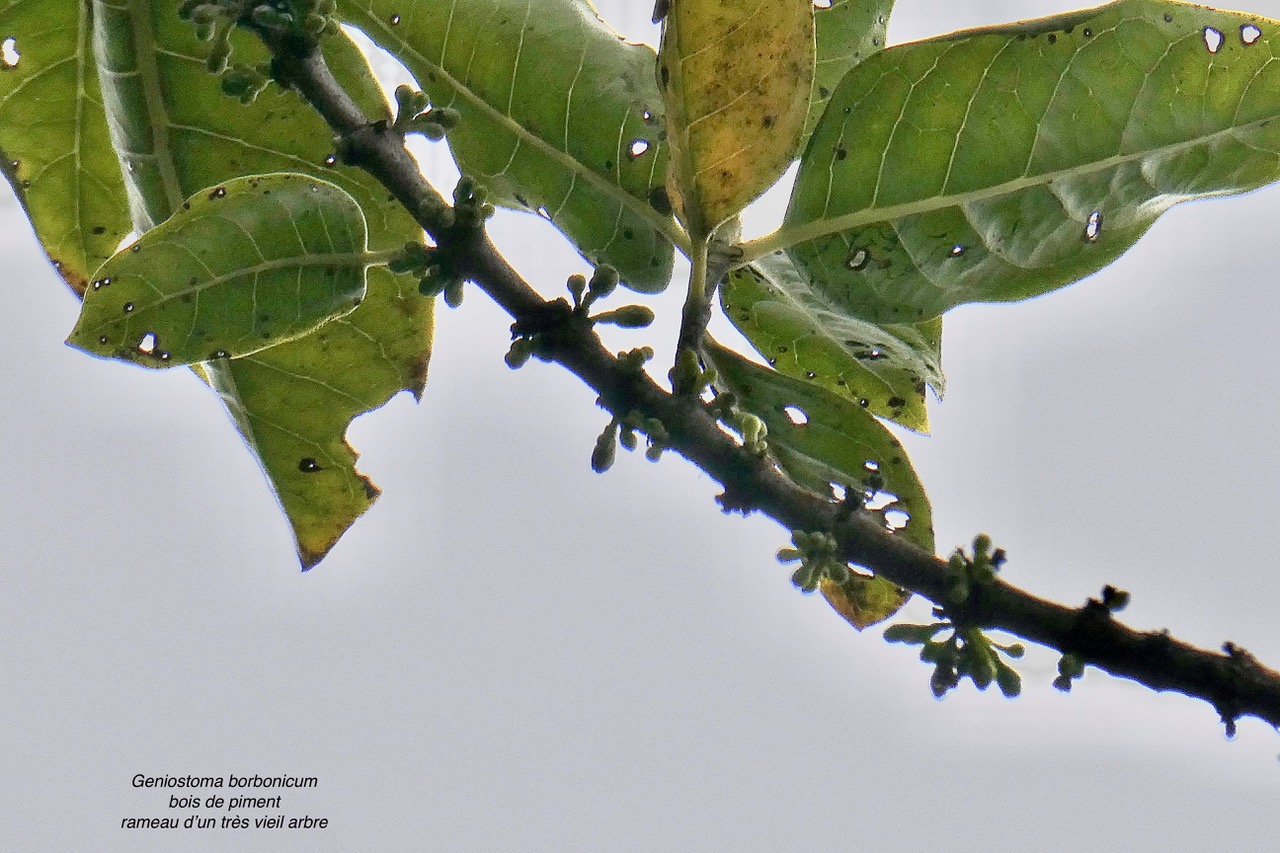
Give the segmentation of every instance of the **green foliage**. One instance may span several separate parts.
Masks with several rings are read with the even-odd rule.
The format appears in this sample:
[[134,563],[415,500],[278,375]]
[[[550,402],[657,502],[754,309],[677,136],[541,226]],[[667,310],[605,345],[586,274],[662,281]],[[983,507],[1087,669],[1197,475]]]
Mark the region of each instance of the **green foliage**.
[[94,272],[131,228],[121,169],[108,130],[91,44],[91,9],[88,3],[61,3],[44,0],[21,0],[3,5],[4,25],[0,38],[13,38],[19,57],[15,65],[0,70],[0,167],[16,192],[56,270],[76,293],[84,293]]
[[172,216],[102,266],[85,297],[83,311],[68,341],[92,354],[117,357],[146,366],[159,367],[245,356],[302,336],[355,309],[365,292],[366,226],[360,207],[340,187],[302,175],[284,174],[238,178],[193,196]]
[[[322,557],[378,493],[355,469],[346,425],[401,390],[422,391],[430,347],[434,296],[459,304],[466,267],[447,247],[424,244],[417,214],[460,237],[476,236],[498,205],[540,213],[565,234],[595,269],[568,282],[572,303],[552,302],[556,317],[583,334],[603,325],[642,330],[656,318],[648,305],[599,305],[618,285],[653,293],[669,284],[676,249],[688,255],[693,272],[677,361],[658,366],[648,342],[617,356],[625,371],[666,373],[681,405],[706,407],[741,438],[743,464],[768,464],[830,501],[835,513],[870,513],[898,536],[932,553],[932,513],[921,481],[885,421],[927,430],[926,388],[942,395],[941,314],[960,303],[1033,297],[1095,271],[1127,250],[1164,210],[1183,200],[1247,191],[1280,178],[1276,21],[1159,0],[1124,0],[1092,10],[885,48],[890,2],[768,0],[761,15],[718,0],[683,0],[667,8],[661,51],[621,40],[584,0],[143,0],[127,3],[6,0],[3,33],[18,58],[0,63],[0,163],[63,278],[86,300],[71,341],[89,351],[151,366],[189,363],[219,393],[280,497],[307,567]],[[379,132],[445,141],[465,176],[446,203],[406,213],[379,182],[350,164],[349,149],[296,93],[278,85],[261,33],[298,51],[317,49]],[[834,530],[796,532],[797,585],[818,592],[859,629],[895,613],[907,593],[842,561]],[[890,628],[889,638],[921,644],[941,693],[965,677],[1014,695],[1020,682],[981,631],[947,622]],[[675,439],[653,414],[617,403],[595,447],[591,466],[607,470],[619,444],[656,459]],[[799,157],[798,175],[781,229],[746,243],[736,238],[738,214]],[[388,101],[338,21],[360,28],[417,78]],[[960,608],[1004,559],[980,537],[971,556],[954,554],[950,606]],[[699,312],[717,286],[723,311],[768,362],[760,365],[701,334]],[[516,323],[507,362],[513,368],[553,352],[552,328]],[[1068,685],[1082,667],[1067,659],[1060,677]],[[131,231],[140,235],[130,250],[112,256]]]
[[844,314],[819,293],[810,280],[785,255],[770,255],[729,273],[721,288],[721,303],[726,315],[778,372],[815,383],[862,405],[871,413],[919,431],[928,431],[925,391],[928,385],[941,395],[944,383],[941,365],[941,318],[912,325],[881,325]]
[[402,2],[398,0],[340,0],[338,13],[404,62],[434,104],[456,110],[460,121],[447,140],[461,170],[486,185],[493,203],[540,213],[564,232],[590,262],[613,265],[627,285],[641,291],[661,291],[670,281],[675,223],[650,205],[650,193],[662,185],[667,148],[660,138],[663,111],[653,72],[654,54],[650,48],[621,43],[582,0],[458,2]]
[[[881,51],[853,69],[836,90],[806,149],[781,235],[767,243],[788,250],[827,298],[853,315],[879,322],[914,323],[966,302],[1022,299],[1054,289],[1098,270],[1129,248],[1165,209],[1182,200],[1246,191],[1280,178],[1280,141],[1274,120],[1280,113],[1280,94],[1269,20],[1159,0],[1124,0],[1093,10],[988,30],[977,30]],[[1261,34],[1250,41],[1240,35],[1251,26]]]

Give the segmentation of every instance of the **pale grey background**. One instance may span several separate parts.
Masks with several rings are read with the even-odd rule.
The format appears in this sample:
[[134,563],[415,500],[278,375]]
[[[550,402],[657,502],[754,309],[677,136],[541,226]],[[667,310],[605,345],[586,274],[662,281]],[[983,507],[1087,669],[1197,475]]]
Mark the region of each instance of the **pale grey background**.
[[[1280,737],[1252,721],[1229,744],[1209,707],[1091,674],[1070,697],[1053,691],[1054,657],[1035,653],[1024,664],[1025,696],[1013,702],[965,687],[937,703],[911,651],[850,630],[821,601],[795,593],[772,554],[787,538],[772,522],[720,515],[712,482],[675,457],[654,465],[626,454],[606,477],[589,472],[588,453],[605,419],[590,393],[560,370],[536,363],[515,374],[502,364],[508,320],[475,291],[459,311],[442,310],[430,384],[422,406],[404,396],[352,427],[351,438],[385,496],[314,572],[299,574],[289,533],[260,474],[213,396],[184,370],[162,375],[88,358],[61,345],[78,307],[46,266],[11,195],[0,196],[0,255],[4,260],[0,453],[0,682],[0,847],[12,850],[660,850],[1274,850],[1280,822]],[[1127,620],[1213,647],[1228,638],[1280,665],[1280,578],[1274,567],[1280,315],[1279,192],[1270,189],[1241,200],[1198,203],[1174,210],[1121,262],[1069,290],[1022,305],[962,308],[948,317],[948,401],[933,407],[934,436],[907,438],[935,504],[939,547],[954,547],[984,529],[1010,552],[1009,578],[1044,596],[1077,603],[1109,582],[1134,592]],[[286,813],[328,816],[326,832],[122,832],[122,816],[164,816],[168,793],[129,787],[137,774],[317,774],[319,790],[285,795]],[[892,39],[1062,10],[1066,4],[902,0]],[[583,266],[535,217],[500,216],[494,231],[546,294]],[[599,3],[625,27],[647,22],[650,2]],[[1280,1],[1253,0],[1251,10],[1280,18]],[[658,308],[677,308],[679,286]]]

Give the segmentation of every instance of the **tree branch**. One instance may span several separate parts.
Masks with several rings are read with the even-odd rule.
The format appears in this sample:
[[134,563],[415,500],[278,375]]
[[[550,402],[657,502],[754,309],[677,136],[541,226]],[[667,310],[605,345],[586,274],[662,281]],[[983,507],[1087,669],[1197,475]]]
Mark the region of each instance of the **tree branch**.
[[888,531],[878,518],[800,487],[766,459],[751,454],[721,428],[711,407],[693,395],[673,395],[660,387],[632,362],[609,353],[589,324],[575,319],[564,300],[546,301],[506,262],[481,228],[453,216],[445,201],[423,178],[399,135],[383,122],[371,123],[335,79],[315,47],[267,30],[257,30],[275,57],[273,71],[279,83],[296,88],[320,113],[340,138],[343,162],[367,170],[398,199],[453,262],[457,272],[481,288],[514,318],[516,328],[542,329],[539,357],[562,365],[599,394],[601,404],[618,418],[634,411],[661,421],[669,433],[664,443],[724,485],[720,501],[725,511],[762,511],[790,530],[831,531],[838,541],[842,557],[936,603],[957,626],[998,629],[1076,657],[1115,676],[1133,680],[1157,691],[1175,691],[1211,703],[1232,733],[1236,719],[1252,715],[1280,728],[1280,675],[1229,642],[1220,653],[1196,648],[1161,632],[1140,632],[1121,624],[1101,602],[1093,600],[1076,609],[1044,600],[998,579],[974,584],[963,604],[949,598],[957,577],[949,564]]

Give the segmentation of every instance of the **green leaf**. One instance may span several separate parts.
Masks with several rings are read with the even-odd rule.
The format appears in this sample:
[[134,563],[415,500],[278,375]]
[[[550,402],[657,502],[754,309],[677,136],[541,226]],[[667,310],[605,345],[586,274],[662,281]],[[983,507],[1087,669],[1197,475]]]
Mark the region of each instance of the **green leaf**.
[[623,43],[584,0],[453,0],[449,2],[408,3],[397,0],[341,0],[339,14],[401,60],[438,107],[454,107],[462,120],[446,137],[461,170],[485,185],[494,203],[540,213],[558,227],[592,263],[613,265],[631,289],[654,292],[668,286],[673,262],[672,240],[685,241],[667,210],[656,210],[650,200],[662,187],[667,152],[659,134],[663,126],[662,101],[653,76],[654,54],[648,47]]
[[[785,471],[802,484],[822,493],[829,493],[831,484],[868,494],[903,537],[932,553],[934,545],[930,505],[923,487],[899,441],[860,405],[825,389],[756,364],[710,340],[705,351],[717,371],[721,387],[734,393],[741,407],[766,422],[768,449]],[[909,595],[887,580],[854,574],[847,584],[837,585],[827,580],[819,588],[838,612],[859,629],[893,615]]]
[[829,6],[814,6],[815,21],[816,61],[813,89],[803,137],[807,139],[811,134],[837,85],[851,69],[872,54],[885,47],[888,20],[895,0],[828,0]]
[[920,432],[929,429],[924,387],[931,386],[940,397],[944,386],[940,351],[941,317],[913,325],[880,325],[848,316],[827,300],[784,254],[772,254],[730,273],[720,288],[721,303],[728,318],[778,371],[798,379],[807,379],[856,402],[866,401],[866,410]]
[[814,9],[811,0],[761,0],[753,4],[726,3],[721,0],[681,0],[670,9],[664,23],[658,73],[667,109],[667,125],[671,150],[665,186],[679,216],[695,241],[707,237],[717,225],[734,216],[778,179],[789,164],[801,142],[814,78]]
[[93,271],[110,255],[130,226],[123,201],[124,189],[116,157],[110,144],[89,44],[91,39],[90,7],[84,2],[49,2],[45,0],[0,0],[0,41],[14,40],[10,48],[19,55],[14,65],[0,61],[0,170],[13,186],[46,252],[65,281],[78,293],[84,293]]
[[[395,393],[406,387],[418,394],[426,379],[427,359],[424,343],[431,335],[431,303],[418,295],[416,280],[387,277],[379,299],[367,298],[356,311],[328,323],[302,341],[275,347],[245,358],[208,363],[200,367],[212,387],[220,394],[237,426],[262,464],[292,525],[302,566],[308,569],[324,557],[346,530],[378,497],[378,487],[355,469],[357,455],[343,437],[354,416],[380,407]],[[386,271],[370,270],[370,292],[373,277]]]
[[118,358],[152,368],[247,355],[307,334],[329,320],[351,312],[365,294],[366,225],[358,204],[340,187],[304,175],[278,174],[234,179],[191,197],[179,211],[101,267],[84,299],[80,318],[68,342],[90,353]]
[[839,87],[806,150],[782,231],[744,247],[747,260],[785,246],[826,297],[850,314],[878,322],[911,322],[935,316],[963,302],[1015,300],[1043,293],[1094,272],[1127,250],[1163,211],[1182,200],[1253,190],[1280,177],[1280,69],[1276,21],[1160,0],[1123,0],[1105,7],[1022,24],[968,32],[882,51],[856,67]]
[[[177,19],[177,0],[107,4],[97,0],[95,26],[108,92],[112,134],[119,140],[134,140],[124,151],[125,170],[139,231],[175,212],[187,196],[243,175],[295,172],[320,177],[341,187],[357,201],[367,221],[369,249],[382,252],[421,238],[421,230],[376,181],[359,170],[332,167],[332,132],[300,97],[273,85],[245,106],[223,95],[219,80],[204,67],[209,45],[197,39],[193,27]],[[377,496],[377,489],[354,469],[355,454],[343,439],[346,427],[354,417],[379,406],[401,389],[420,394],[425,379],[432,332],[432,302],[418,296],[416,285],[381,269],[370,269],[365,299],[354,312],[298,339],[243,358],[209,361],[196,370],[222,397],[248,445],[257,454],[291,522],[304,568],[315,564]],[[324,38],[325,57],[337,77],[371,117],[390,118],[385,100],[363,58],[348,37]],[[265,49],[247,32],[233,34],[234,61],[255,67],[268,59]]]

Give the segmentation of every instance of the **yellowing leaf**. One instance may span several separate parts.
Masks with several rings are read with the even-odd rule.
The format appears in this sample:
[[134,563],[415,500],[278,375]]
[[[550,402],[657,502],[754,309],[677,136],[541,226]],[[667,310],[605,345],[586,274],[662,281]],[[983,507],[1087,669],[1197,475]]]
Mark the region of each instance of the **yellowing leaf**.
[[895,614],[910,597],[910,593],[883,579],[851,573],[850,579],[841,585],[828,578],[824,578],[820,581],[818,590],[835,610],[856,629],[861,630],[884,620]]
[[673,5],[665,21],[659,61],[659,80],[667,107],[669,154],[667,189],[678,215],[695,238],[705,238],[720,223],[733,216],[778,179],[796,153],[808,113],[815,63],[813,6],[810,0],[681,0]]

